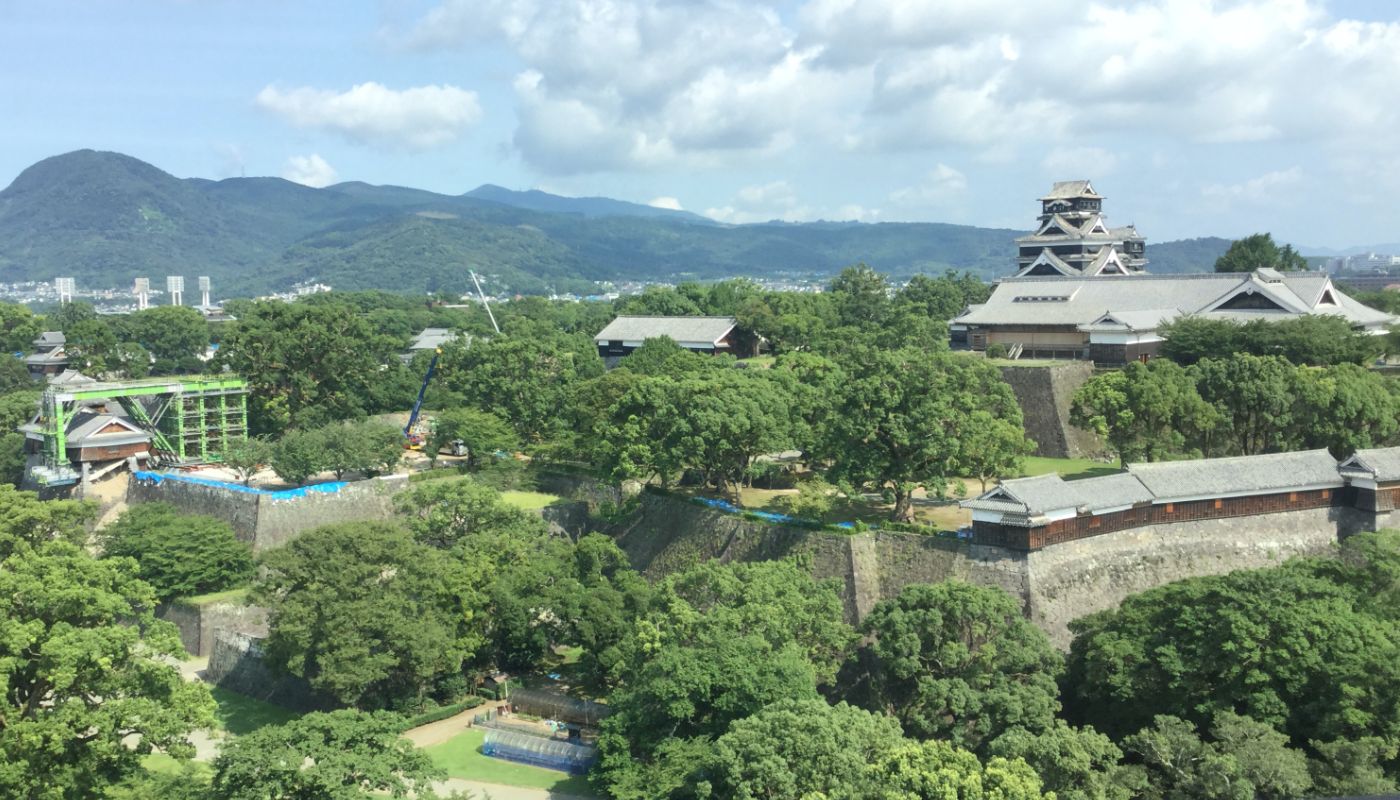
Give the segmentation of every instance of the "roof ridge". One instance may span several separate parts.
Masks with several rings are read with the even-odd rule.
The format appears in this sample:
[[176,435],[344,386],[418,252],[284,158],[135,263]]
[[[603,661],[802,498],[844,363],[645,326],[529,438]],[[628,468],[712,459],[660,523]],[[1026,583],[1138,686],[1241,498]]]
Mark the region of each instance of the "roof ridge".
[[1129,463],[1126,468],[1130,473],[1135,468],[1151,468],[1172,465],[1198,464],[1202,462],[1219,463],[1303,455],[1311,455],[1319,453],[1326,453],[1330,456],[1330,452],[1325,448],[1315,448],[1317,449],[1287,451],[1275,453],[1267,453],[1218,457],[1214,458],[1185,459],[1151,462],[1137,462]]

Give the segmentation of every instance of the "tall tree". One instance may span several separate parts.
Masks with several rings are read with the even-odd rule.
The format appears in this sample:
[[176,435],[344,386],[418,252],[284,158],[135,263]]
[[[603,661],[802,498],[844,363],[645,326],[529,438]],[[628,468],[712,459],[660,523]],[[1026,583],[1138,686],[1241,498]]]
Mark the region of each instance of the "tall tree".
[[1192,375],[1172,361],[1155,358],[1147,364],[1133,363],[1120,370],[1099,375],[1086,382],[1075,395],[1071,408],[1071,421],[1077,426],[1094,431],[1105,438],[1124,464],[1135,460],[1157,461],[1181,452],[1192,442],[1207,442],[1217,423],[1216,411],[1202,399]]
[[480,612],[483,604],[477,581],[461,561],[417,543],[401,528],[381,523],[351,523],[314,529],[265,554],[253,597],[269,607],[270,632],[264,651],[272,666],[306,679],[312,687],[360,708],[381,708],[393,702],[424,697],[438,678],[454,674],[482,644]]
[[1151,726],[1125,739],[1124,747],[1141,762],[1133,767],[1143,778],[1137,796],[1150,800],[1288,800],[1302,796],[1312,785],[1304,753],[1287,748],[1287,738],[1266,725],[1233,713],[1221,712],[1215,716],[1210,741],[1203,740],[1188,722],[1169,716],[1157,716]]
[[139,564],[138,575],[155,589],[157,597],[161,601],[224,590],[243,583],[252,577],[253,563],[250,545],[239,541],[227,523],[209,516],[183,514],[167,503],[143,503],[130,508],[100,533],[105,557],[131,558]]
[[916,584],[904,588],[896,598],[878,603],[864,622],[861,630],[872,639],[867,651],[873,663],[874,702],[878,709],[899,719],[907,732],[914,737],[943,739],[976,752],[1007,731],[1019,727],[1036,734],[1050,729],[1058,709],[1057,677],[1063,662],[1044,634],[1025,619],[1017,603],[1003,591],[952,581],[935,584]]
[[882,789],[881,800],[1041,800],[1051,800],[1055,795],[1042,793],[1041,781],[1032,768],[1022,761],[993,757],[984,764],[972,753],[944,741],[935,740],[919,743],[908,743],[884,756],[877,764],[875,781]]
[[1215,272],[1249,272],[1263,268],[1270,268],[1282,271],[1303,271],[1307,269],[1306,259],[1286,244],[1282,249],[1276,245],[1270,233],[1256,233],[1232,243],[1229,249],[1215,262]]
[[26,531],[20,544],[0,562],[0,672],[4,690],[0,705],[0,795],[11,798],[71,800],[103,796],[106,788],[139,770],[141,757],[156,748],[182,759],[194,755],[188,736],[193,730],[212,724],[214,704],[205,685],[185,681],[173,663],[184,655],[175,627],[153,618],[156,597],[150,586],[136,577],[136,564],[128,559],[97,560],[71,542],[51,539],[40,531]]
[[519,439],[515,431],[497,415],[472,408],[460,408],[440,413],[436,416],[433,434],[427,448],[430,460],[435,461],[441,450],[460,440],[466,448],[468,468],[475,469],[498,452],[514,453],[519,447]]
[[367,796],[435,798],[429,784],[446,776],[425,753],[400,736],[404,723],[399,715],[342,710],[325,713],[312,713],[281,725],[267,726],[226,742],[214,764],[213,800],[359,800]]
[[1010,390],[994,368],[978,360],[952,355],[903,350],[899,351],[869,351],[857,362],[845,365],[851,379],[847,381],[827,433],[827,440],[815,455],[831,461],[831,478],[883,492],[893,501],[892,520],[906,521],[912,518],[911,492],[923,486],[931,495],[943,496],[971,439],[975,412],[981,410],[1019,426],[1021,414]]
[[1400,729],[1400,661],[1400,635],[1395,626],[1366,612],[1366,596],[1350,581],[1338,580],[1336,563],[1297,561],[1278,567],[1184,580],[1128,597],[1117,609],[1094,613],[1069,624],[1075,635],[1068,661],[1066,701],[1073,716],[1114,737],[1151,725],[1154,714],[1175,716],[1197,725],[1208,725],[1217,711],[1240,712],[1287,733],[1295,743],[1365,736],[1393,737]]
[[160,306],[135,312],[126,319],[131,341],[137,342],[156,359],[166,361],[186,364],[204,353],[209,344],[209,326],[202,314],[193,308],[181,306]]
[[1190,369],[1201,397],[1221,414],[1220,437],[1236,454],[1249,455],[1293,449],[1299,444],[1297,427],[1294,420],[1294,392],[1297,372],[1291,364],[1276,356],[1237,355],[1222,360],[1204,359]]

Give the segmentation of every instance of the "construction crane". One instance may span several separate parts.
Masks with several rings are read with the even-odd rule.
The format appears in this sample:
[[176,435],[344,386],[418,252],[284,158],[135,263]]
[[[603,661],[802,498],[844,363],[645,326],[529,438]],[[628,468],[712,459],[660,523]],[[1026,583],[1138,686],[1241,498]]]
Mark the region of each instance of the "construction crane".
[[406,448],[416,450],[421,450],[426,442],[428,430],[426,424],[420,424],[420,415],[425,395],[433,376],[442,350],[436,349],[427,369],[419,391],[403,433],[407,440]]

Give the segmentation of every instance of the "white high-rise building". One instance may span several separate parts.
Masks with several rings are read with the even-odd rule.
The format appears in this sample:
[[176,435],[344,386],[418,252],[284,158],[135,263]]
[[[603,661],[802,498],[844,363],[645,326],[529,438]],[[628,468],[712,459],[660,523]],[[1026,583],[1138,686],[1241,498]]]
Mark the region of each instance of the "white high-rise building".
[[210,307],[211,283],[209,276],[200,276],[198,279],[198,287],[201,293],[201,307],[206,308]]
[[60,277],[55,279],[55,288],[59,296],[59,303],[64,304],[71,303],[73,299],[73,295],[75,291],[75,280],[71,277]]
[[146,277],[140,277],[135,279],[134,286],[134,293],[137,298],[138,310],[144,310],[149,308],[150,280]]
[[171,305],[182,305],[182,297],[184,289],[184,276],[167,276],[167,290],[171,299]]

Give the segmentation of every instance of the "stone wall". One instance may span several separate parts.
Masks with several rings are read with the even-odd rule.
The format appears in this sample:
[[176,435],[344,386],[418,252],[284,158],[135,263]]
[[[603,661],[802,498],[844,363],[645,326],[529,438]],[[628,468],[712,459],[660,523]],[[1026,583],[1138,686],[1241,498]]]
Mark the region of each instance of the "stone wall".
[[318,694],[302,679],[274,674],[263,662],[261,647],[264,637],[221,629],[215,632],[205,679],[219,686],[244,695],[301,711],[329,710],[337,705],[331,700]]
[[1092,537],[1027,552],[939,537],[892,532],[844,534],[763,523],[663,495],[644,493],[638,512],[608,529],[639,571],[653,581],[711,558],[722,562],[770,560],[797,555],[817,578],[838,581],[849,622],[856,623],[880,600],[893,598],[907,585],[953,579],[1003,589],[1021,602],[1027,615],[1063,649],[1070,643],[1068,622],[1086,614],[1116,606],[1129,595],[1184,578],[1276,565],[1292,557],[1330,553],[1340,539],[1355,532],[1400,524],[1400,511],[1376,515],[1341,507],[1307,509],[1254,516],[1146,526]]
[[186,513],[209,515],[227,522],[242,541],[249,542],[256,553],[282,544],[304,531],[324,525],[353,521],[389,519],[393,514],[392,497],[408,486],[407,475],[394,475],[350,483],[334,493],[308,492],[295,498],[279,499],[267,494],[256,494],[174,480],[148,481],[130,477],[127,489],[127,503],[166,502]]
[[211,656],[216,631],[224,630],[261,637],[267,635],[267,609],[263,607],[233,603],[213,603],[197,605],[178,600],[158,606],[156,616],[175,625],[179,631],[182,643],[188,653],[197,656]]
[[603,505],[618,506],[625,500],[640,493],[642,485],[635,481],[624,482],[621,486],[605,482],[591,476],[552,470],[546,467],[535,472],[534,476],[537,489],[541,492],[557,495],[566,499],[585,502],[593,512]]
[[259,496],[256,538],[252,541],[255,552],[281,545],[302,532],[325,525],[366,520],[387,520],[394,516],[393,497],[408,487],[408,475],[393,475],[353,482],[335,493],[311,493],[292,499],[281,500]]
[[566,536],[575,541],[590,531],[592,526],[588,503],[580,501],[558,503],[539,509],[539,514],[546,524],[552,534]]
[[1058,646],[1067,648],[1070,640],[1069,621],[1093,612],[1116,607],[1126,596],[1184,578],[1279,565],[1293,556],[1331,553],[1340,538],[1368,527],[1355,510],[1336,506],[1254,516],[1146,526],[1055,545],[1026,555],[1029,581],[1027,601],[1030,619],[1047,632]]
[[1050,366],[1006,366],[1001,368],[1002,377],[1011,386],[1023,414],[1027,436],[1037,444],[1035,455],[1058,458],[1075,458],[1092,457],[1103,453],[1107,450],[1095,434],[1073,427],[1068,420],[1074,393],[1093,376],[1093,366],[1088,362],[1075,362]]

